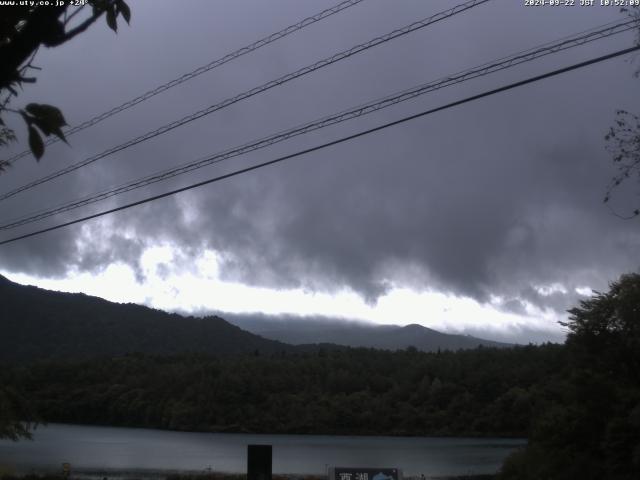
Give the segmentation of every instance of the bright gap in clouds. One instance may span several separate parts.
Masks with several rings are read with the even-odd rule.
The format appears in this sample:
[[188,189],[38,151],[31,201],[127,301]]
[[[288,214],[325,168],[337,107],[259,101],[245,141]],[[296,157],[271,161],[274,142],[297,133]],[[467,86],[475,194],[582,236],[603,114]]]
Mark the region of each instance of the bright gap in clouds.
[[[259,313],[267,315],[315,316],[401,325],[418,324],[444,332],[457,333],[484,331],[486,339],[492,336],[503,338],[516,335],[518,331],[534,330],[548,333],[550,339],[561,337],[561,330],[557,322],[562,319],[556,312],[540,309],[525,302],[526,315],[502,311],[503,298],[493,296],[489,303],[482,304],[472,299],[434,291],[418,291],[405,287],[394,287],[373,305],[367,303],[354,291],[346,289],[336,294],[315,293],[299,289],[272,289],[219,280],[219,256],[213,251],[209,250],[187,266],[180,262],[175,250],[169,246],[147,248],[139,262],[145,278],[140,282],[133,269],[123,263],[114,263],[99,273],[75,273],[61,279],[38,278],[24,274],[2,273],[16,283],[33,285],[50,290],[85,293],[116,302],[144,304],[162,310],[198,314],[209,311],[236,313]],[[558,285],[545,287],[551,291],[557,291]]]

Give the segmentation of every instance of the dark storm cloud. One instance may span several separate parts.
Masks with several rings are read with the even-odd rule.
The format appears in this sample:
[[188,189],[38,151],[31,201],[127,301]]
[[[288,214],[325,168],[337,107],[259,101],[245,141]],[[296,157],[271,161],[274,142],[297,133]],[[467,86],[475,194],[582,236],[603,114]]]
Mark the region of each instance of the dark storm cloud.
[[106,228],[95,229],[86,229],[81,241],[76,241],[77,251],[75,261],[72,266],[80,271],[85,271],[96,273],[105,267],[116,262],[124,262],[132,267],[138,281],[144,281],[144,276],[139,265],[139,260],[145,248],[145,242],[139,238],[126,236],[116,230],[111,230],[112,226]]
[[[333,292],[351,287],[371,303],[394,285],[443,291],[487,301],[493,296],[503,297],[506,311],[523,312],[526,303],[560,312],[577,301],[576,287],[602,288],[621,273],[639,267],[640,239],[637,223],[619,221],[600,204],[611,170],[602,139],[617,107],[639,110],[632,64],[616,61],[460,107],[356,141],[113,216],[108,222],[61,231],[0,249],[2,268],[50,277],[76,270],[97,271],[118,260],[133,266],[140,278],[139,259],[146,246],[165,243],[177,247],[185,270],[206,247],[221,252],[223,277],[254,285]],[[107,159],[77,174],[41,187],[39,195],[18,197],[5,207],[16,214],[42,207],[42,198],[63,201],[266,135],[356,104],[602,23],[616,16],[610,9],[562,9],[553,15],[499,0],[467,14],[371,51]],[[191,2],[189,11],[169,2],[140,3],[131,28],[123,28],[116,39],[103,25],[68,47],[43,54],[41,82],[24,99],[55,98],[68,116],[81,120],[321,9],[317,2],[280,2],[225,3],[223,19],[217,2]],[[45,162],[24,161],[9,173],[16,184],[44,174],[347,47],[450,6],[451,2],[381,2],[373,0],[201,78],[73,138],[71,149],[57,144]],[[262,161],[468,95],[627,45],[631,35],[430,95],[430,97],[248,156],[247,163]],[[146,195],[230,170],[230,165],[205,170],[146,191]],[[558,283],[567,291],[541,295],[538,287]],[[72,85],[61,82],[73,64],[76,69]],[[136,192],[118,202],[142,197]]]

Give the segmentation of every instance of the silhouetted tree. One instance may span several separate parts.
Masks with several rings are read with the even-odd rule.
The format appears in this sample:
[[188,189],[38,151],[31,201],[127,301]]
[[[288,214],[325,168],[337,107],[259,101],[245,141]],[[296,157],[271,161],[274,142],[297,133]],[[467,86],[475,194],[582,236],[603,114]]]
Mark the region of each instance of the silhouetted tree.
[[640,465],[640,274],[635,273],[622,276],[617,282],[612,283],[608,292],[598,293],[569,311],[571,315],[565,325],[570,331],[566,344],[569,361],[564,370],[545,386],[542,395],[547,401],[545,408],[539,410],[533,421],[529,446],[506,461],[502,474],[505,479],[567,479],[596,480],[605,479],[626,480],[636,479]]
[[[60,109],[50,105],[30,103],[23,109],[9,108],[9,104],[24,84],[36,82],[32,72],[38,69],[32,63],[38,49],[42,46],[50,48],[62,45],[85,31],[104,14],[107,24],[112,30],[117,31],[117,18],[120,14],[128,23],[130,19],[130,9],[124,0],[88,0],[87,5],[91,7],[91,14],[82,21],[77,21],[76,16],[84,7],[71,7],[67,1],[62,5],[25,5],[3,6],[0,18],[0,147],[16,140],[15,132],[7,127],[2,117],[8,112],[20,115],[27,125],[29,146],[36,159],[40,159],[44,152],[44,143],[41,136],[55,135],[64,140],[62,128],[67,124]],[[8,161],[0,159],[0,172],[6,169],[9,165]],[[28,4],[32,2],[19,2]]]
[[[34,416],[30,403],[24,396],[14,385],[0,385],[0,438],[7,438],[16,441],[22,438],[31,438],[31,430],[35,427]],[[3,383],[7,382],[6,378],[2,378]]]
[[[640,117],[625,110],[621,109],[616,112],[616,117],[613,125],[605,136],[607,143],[607,149],[612,155],[612,159],[618,172],[611,180],[606,190],[604,203],[608,203],[614,194],[616,189],[626,181],[635,177],[640,183]],[[623,7],[620,12],[625,12],[636,21],[640,21],[640,7],[631,8]],[[640,205],[632,208],[629,214],[613,213],[622,218],[629,219],[640,216]],[[640,45],[640,29],[636,35],[636,44]],[[640,68],[634,72],[634,77],[640,77]]]

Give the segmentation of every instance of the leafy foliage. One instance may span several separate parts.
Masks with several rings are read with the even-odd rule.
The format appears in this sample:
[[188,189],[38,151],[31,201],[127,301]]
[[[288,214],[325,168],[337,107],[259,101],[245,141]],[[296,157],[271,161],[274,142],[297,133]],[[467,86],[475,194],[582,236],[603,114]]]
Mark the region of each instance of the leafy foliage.
[[[85,7],[77,7],[70,15],[68,11],[74,8],[68,5],[38,5],[39,2],[21,2],[26,5],[7,6],[3,7],[0,22],[0,124],[3,128],[0,132],[0,147],[16,139],[15,132],[5,126],[1,116],[8,112],[20,114],[27,126],[29,146],[37,160],[44,155],[45,145],[41,135],[55,135],[62,140],[66,140],[61,128],[67,125],[59,108],[45,104],[28,104],[25,109],[16,110],[7,107],[13,97],[18,97],[18,90],[28,83],[34,83],[36,78],[28,75],[29,70],[39,70],[31,64],[40,46],[55,47],[65,43],[83,32],[105,13],[108,27],[117,33],[117,17],[122,16],[128,24],[131,17],[130,9],[124,0],[88,0],[87,4],[91,6],[92,13],[81,22],[73,24],[75,15]],[[0,172],[4,171],[9,165],[8,161],[0,160]]]
[[25,110],[20,110],[19,112],[24,120],[28,128],[28,138],[30,149],[38,161],[43,155],[45,147],[40,132],[47,136],[54,134],[66,143],[66,139],[61,128],[67,124],[60,110],[50,105],[32,103],[27,105]]
[[[634,177],[640,181],[640,118],[624,110],[618,110],[616,113],[616,120],[605,137],[607,144],[607,149],[612,155],[613,161],[618,171],[609,184],[604,200],[605,203],[609,202],[615,190],[626,180]],[[640,208],[635,208],[631,214],[625,218],[632,218],[640,215]]]
[[[618,172],[612,179],[607,188],[603,202],[608,203],[619,186],[630,178],[635,177],[640,181],[640,121],[639,117],[624,110],[618,110],[613,125],[605,136],[607,143],[607,149],[612,155],[613,162]],[[640,6],[619,8],[621,13],[625,13],[633,20],[640,21]],[[640,208],[635,207],[630,214],[624,215],[613,212],[619,217],[626,219],[636,218],[640,213]],[[635,45],[640,45],[640,28],[636,33]],[[636,78],[640,77],[640,68],[633,73]]]
[[23,393],[15,387],[17,381],[11,377],[9,371],[4,371],[0,373],[0,438],[7,438],[16,441],[22,438],[31,438],[31,431],[36,425],[31,401],[25,398]]
[[0,388],[0,438],[8,438],[15,441],[21,438],[31,438],[31,433],[29,423],[22,420],[24,417],[21,411],[22,400],[17,392],[11,388]]
[[[16,140],[14,132],[10,129],[4,126],[4,123],[0,117],[0,148],[4,147]],[[8,161],[4,160],[0,160],[0,173],[4,172],[10,165]]]
[[548,399],[549,407],[533,417],[529,447],[507,460],[502,477],[506,479],[629,479],[636,479],[640,466],[640,274],[623,275],[618,282],[614,282],[607,293],[598,293],[570,311],[571,316],[566,325],[570,331],[567,342],[568,363],[558,384],[548,383],[543,393]]

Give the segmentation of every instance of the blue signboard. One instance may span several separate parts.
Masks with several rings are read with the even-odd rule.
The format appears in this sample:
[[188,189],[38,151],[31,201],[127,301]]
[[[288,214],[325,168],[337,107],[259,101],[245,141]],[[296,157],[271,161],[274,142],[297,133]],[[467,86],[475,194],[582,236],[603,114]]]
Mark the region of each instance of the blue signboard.
[[360,468],[356,467],[332,467],[329,471],[329,476],[330,480],[402,480],[402,471],[397,468],[376,468],[364,467]]

